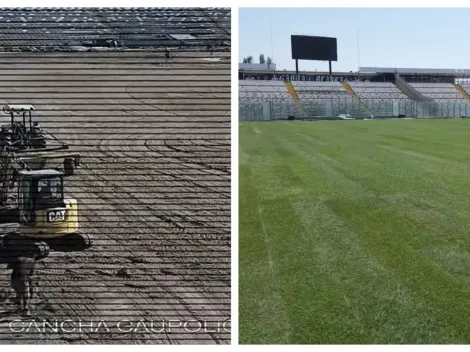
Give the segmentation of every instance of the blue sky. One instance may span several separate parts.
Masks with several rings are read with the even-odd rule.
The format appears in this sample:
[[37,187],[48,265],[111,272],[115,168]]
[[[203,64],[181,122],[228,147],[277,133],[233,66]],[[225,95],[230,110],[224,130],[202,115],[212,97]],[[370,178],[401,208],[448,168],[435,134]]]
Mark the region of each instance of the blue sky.
[[[358,30],[359,32],[359,57],[361,66],[432,68],[470,69],[470,8],[240,8],[239,13],[239,62],[248,55],[252,55],[257,63],[261,52],[266,56],[273,56],[278,69],[295,69],[295,61],[291,59],[290,34],[297,34],[336,37],[338,45],[338,61],[332,63],[333,71],[357,71],[358,63]],[[299,70],[311,70],[328,71],[328,62],[299,61]],[[271,45],[271,27],[272,25],[273,51]]]

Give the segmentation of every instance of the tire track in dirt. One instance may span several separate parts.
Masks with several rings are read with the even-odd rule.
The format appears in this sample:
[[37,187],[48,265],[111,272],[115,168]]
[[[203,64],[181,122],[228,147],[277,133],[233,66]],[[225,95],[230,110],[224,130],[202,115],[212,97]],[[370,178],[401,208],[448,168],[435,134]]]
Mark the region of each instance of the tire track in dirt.
[[[112,199],[112,194],[110,197],[109,193],[104,193],[105,197],[104,198],[102,193],[100,196],[103,200],[102,204],[111,204],[115,209],[116,213],[122,217],[122,221],[129,224],[129,219],[121,212],[117,210],[121,204],[117,203],[116,205]],[[154,223],[150,219],[151,213],[143,212],[139,209],[136,213],[137,218],[133,217],[131,221],[137,221],[140,223],[149,223],[150,227],[155,227]],[[133,252],[137,257],[146,254],[146,252],[140,253],[136,251],[142,251],[141,245],[134,246],[130,249],[127,242],[127,248]],[[121,190],[125,195],[124,199],[127,200],[130,198],[135,198],[134,193],[126,188],[121,188]],[[92,181],[91,175],[94,174],[88,170],[87,170],[85,179],[86,178],[90,177]],[[116,239],[117,237],[117,245],[119,245],[119,240],[120,236],[118,235],[114,237],[114,229],[112,232],[113,236],[110,236]],[[181,277],[177,276],[176,279],[181,280],[188,280],[188,277]],[[146,241],[148,237],[147,232],[141,239]],[[93,188],[95,190],[99,182],[93,182]],[[159,231],[162,231],[166,228],[159,226]],[[135,229],[136,232],[143,231],[140,229]],[[80,177],[82,184],[84,177]],[[212,250],[220,250],[220,248],[215,248]],[[182,244],[178,244],[180,249]],[[167,273],[172,273],[171,271],[167,271]],[[192,292],[192,296],[194,297],[194,292]],[[115,225],[119,227],[119,223]],[[222,275],[227,274],[228,273],[222,273]],[[162,282],[166,284],[166,280]],[[209,302],[205,302],[206,306]],[[213,307],[214,311],[217,307]],[[200,320],[204,320],[201,316]],[[104,181],[101,178],[100,181]],[[87,222],[91,222],[91,218],[90,220]],[[167,248],[173,248],[172,246]],[[93,220],[96,221],[96,218]],[[177,247],[173,247],[176,249]]]
[[[68,142],[72,149],[82,154],[82,166],[67,182],[66,193],[79,201],[79,211],[82,230],[93,236],[97,245],[85,253],[54,253],[39,265],[39,313],[84,319],[111,316],[115,320],[127,316],[152,321],[167,318],[217,322],[230,318],[230,170],[215,170],[203,165],[211,160],[230,164],[230,127],[221,128],[222,118],[204,118],[205,115],[229,116],[223,103],[218,110],[203,107],[194,113],[193,120],[186,110],[180,113],[177,106],[170,110],[153,106],[151,111],[136,110],[134,105],[121,105],[118,99],[103,99],[100,103],[108,105],[106,109],[100,107],[99,114],[81,111],[75,106],[69,106],[75,111],[72,116],[60,115],[57,107],[66,108],[60,97],[56,96],[47,103],[41,117],[48,129]],[[72,343],[101,341],[111,338],[133,342],[170,343],[228,343],[231,335],[226,332],[189,333],[177,328],[173,333],[158,332],[102,335],[90,333],[84,335],[54,334],[47,336],[48,340],[65,341]],[[190,140],[195,150],[191,157],[205,162],[192,163],[181,157],[188,153],[169,149],[162,141],[176,138]],[[99,134],[94,128],[86,141],[83,134],[98,122],[108,135]],[[162,128],[159,134],[152,133],[148,127],[154,123]],[[73,81],[79,94],[83,87],[79,81]],[[124,123],[122,110],[127,115],[128,125]],[[114,129],[109,127],[115,121],[120,121]],[[206,145],[205,150],[197,148],[202,143]],[[165,74],[171,75],[171,70],[165,68]],[[197,134],[205,130],[209,135]],[[162,147],[154,146],[158,140]],[[226,94],[221,94],[221,99],[226,99]],[[50,91],[52,86],[44,85]]]

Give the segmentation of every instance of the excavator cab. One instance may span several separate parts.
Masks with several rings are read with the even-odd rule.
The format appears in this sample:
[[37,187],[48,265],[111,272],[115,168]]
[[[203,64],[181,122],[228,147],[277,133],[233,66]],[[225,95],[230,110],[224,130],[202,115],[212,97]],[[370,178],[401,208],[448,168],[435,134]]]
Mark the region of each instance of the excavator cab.
[[17,212],[19,228],[17,232],[5,235],[2,239],[2,249],[15,255],[20,255],[26,253],[35,253],[37,258],[44,258],[48,256],[50,249],[62,251],[82,251],[91,247],[91,239],[88,235],[78,233],[78,221],[77,200],[64,198],[63,181],[64,175],[62,171],[51,169],[41,169],[39,170],[18,170]]
[[22,170],[18,172],[18,213],[21,232],[31,237],[50,238],[75,233],[78,229],[77,206],[77,201],[70,199],[64,199],[63,182],[64,173],[60,171],[52,169],[41,169],[28,171]]
[[41,169],[39,170],[22,170],[18,172],[18,192],[17,196],[19,229],[16,233],[8,234],[2,238],[2,245],[8,251],[17,255],[27,252],[34,253],[39,258],[44,258],[48,256],[50,249],[61,251],[81,251],[90,248],[92,244],[91,238],[86,234],[78,234],[78,223],[77,200],[64,198],[63,183],[64,172],[53,169]]

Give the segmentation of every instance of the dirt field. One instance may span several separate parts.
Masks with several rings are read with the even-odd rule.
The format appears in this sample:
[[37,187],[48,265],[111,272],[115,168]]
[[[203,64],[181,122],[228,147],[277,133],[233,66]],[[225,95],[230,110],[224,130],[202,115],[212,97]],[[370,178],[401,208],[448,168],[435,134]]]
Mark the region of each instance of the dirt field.
[[[72,150],[81,153],[81,167],[66,182],[66,195],[78,199],[81,231],[92,234],[95,247],[84,253],[53,253],[38,265],[35,307],[31,317],[19,317],[7,291],[9,275],[3,264],[0,268],[0,343],[230,343],[230,297],[230,63],[229,54],[177,53],[170,64],[160,53],[124,52],[118,53],[17,53],[0,56],[0,105],[17,103],[34,104],[40,125],[71,145]],[[47,318],[51,327],[43,322]]]

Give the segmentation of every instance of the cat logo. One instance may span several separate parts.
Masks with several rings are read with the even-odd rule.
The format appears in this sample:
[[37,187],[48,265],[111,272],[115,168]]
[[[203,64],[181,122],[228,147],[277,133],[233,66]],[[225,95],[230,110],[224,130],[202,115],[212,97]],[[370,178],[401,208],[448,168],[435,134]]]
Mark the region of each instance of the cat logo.
[[66,210],[55,210],[47,213],[48,221],[49,222],[61,221],[65,221],[65,218]]

